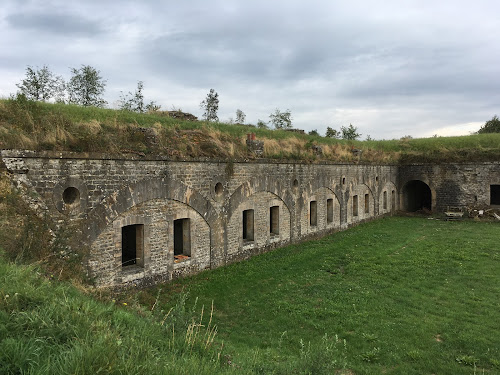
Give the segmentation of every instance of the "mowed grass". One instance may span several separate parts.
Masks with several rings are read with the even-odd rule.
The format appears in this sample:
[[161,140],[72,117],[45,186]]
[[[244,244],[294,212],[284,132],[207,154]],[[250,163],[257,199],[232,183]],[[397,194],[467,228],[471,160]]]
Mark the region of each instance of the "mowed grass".
[[319,240],[290,246],[232,265],[144,291],[121,295],[122,301],[137,301],[149,307],[154,303],[166,312],[181,290],[188,293],[192,304],[196,297],[199,305],[215,305],[214,321],[218,328],[217,341],[223,341],[228,363],[240,373],[431,374],[499,374],[500,368],[500,224],[469,221],[449,222],[421,218],[391,217],[364,224]]

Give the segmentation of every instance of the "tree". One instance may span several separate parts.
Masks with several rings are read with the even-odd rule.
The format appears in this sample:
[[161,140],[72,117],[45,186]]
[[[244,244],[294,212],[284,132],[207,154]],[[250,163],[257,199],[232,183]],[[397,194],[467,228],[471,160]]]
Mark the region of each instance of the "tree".
[[350,124],[349,127],[347,127],[341,126],[342,138],[346,140],[355,140],[361,136],[361,134],[357,132],[357,128]]
[[327,127],[326,134],[325,136],[331,138],[335,138],[337,139],[341,137],[341,132],[337,130],[330,127]]
[[258,119],[257,123],[257,127],[261,129],[268,129],[268,125],[262,120]]
[[278,109],[276,109],[275,112],[270,115],[271,122],[275,128],[276,129],[291,129],[292,127],[292,122],[291,113],[289,109],[286,110],[288,111],[282,112]]
[[158,104],[154,101],[150,101],[145,107],[147,112],[155,112],[160,110],[161,109],[161,105]]
[[143,91],[144,85],[142,81],[138,81],[137,88],[134,94],[130,92],[125,95],[122,92],[120,99],[120,109],[125,110],[141,113],[150,111],[152,112],[157,111],[162,107],[153,101],[145,105]]
[[492,119],[486,122],[478,131],[479,134],[488,133],[500,133],[500,122],[499,118],[495,115]]
[[80,69],[71,68],[72,76],[68,85],[69,103],[78,104],[84,106],[91,106],[102,107],[108,103],[104,99],[100,97],[105,91],[106,81],[100,76],[100,72],[91,66],[82,65]]
[[34,69],[29,66],[26,69],[26,76],[21,83],[15,85],[20,89],[20,93],[24,95],[28,100],[41,101],[46,101],[53,98],[57,101],[64,100],[65,83],[62,77],[53,74],[45,64],[41,69]]
[[207,95],[206,99],[200,103],[200,108],[204,110],[203,117],[206,121],[219,121],[217,114],[219,104],[218,93],[215,92],[214,89],[210,89],[210,91]]
[[308,134],[312,136],[319,136],[319,134],[317,130],[318,129],[314,129],[310,131],[309,132]]
[[237,109],[236,112],[236,123],[239,124],[244,124],[246,116],[244,112],[239,109]]

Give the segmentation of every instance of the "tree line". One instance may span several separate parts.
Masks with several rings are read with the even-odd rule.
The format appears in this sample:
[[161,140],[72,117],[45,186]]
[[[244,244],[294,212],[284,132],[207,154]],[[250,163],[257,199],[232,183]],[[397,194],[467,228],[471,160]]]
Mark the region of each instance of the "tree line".
[[[25,96],[27,100],[38,101],[48,101],[52,100],[58,103],[65,103],[86,106],[104,107],[108,104],[103,97],[107,82],[101,75],[100,71],[89,65],[83,65],[79,68],[70,68],[71,76],[67,82],[60,76],[53,73],[45,64],[42,68],[27,67],[24,79],[16,85],[19,89],[18,94]],[[138,81],[135,92],[121,93],[118,103],[119,109],[142,113],[161,110],[161,106],[154,101],[145,102],[143,93],[144,87],[143,81]],[[259,119],[256,126],[260,128],[292,129],[292,115],[289,109],[284,111],[277,109],[269,115],[269,123]],[[217,114],[219,107],[219,94],[211,88],[205,99],[201,101],[200,107],[203,111],[203,119],[207,121],[220,121]],[[357,129],[351,125],[346,128],[342,127],[339,132],[328,127],[326,136],[334,138],[355,139],[361,135],[357,133]],[[237,109],[235,124],[244,124],[247,116],[241,109]],[[308,134],[319,135],[315,129]]]
[[[100,71],[89,65],[83,65],[79,68],[70,68],[71,76],[67,83],[62,77],[53,73],[45,64],[42,68],[27,67],[25,76],[20,83],[15,85],[20,89],[19,94],[24,95],[28,100],[39,101],[48,101],[52,100],[58,103],[66,103],[86,106],[105,107],[107,103],[103,97],[107,82],[101,75]],[[135,92],[121,93],[119,103],[119,109],[142,113],[161,110],[161,106],[154,101],[144,102],[144,82],[139,80]],[[292,129],[292,115],[289,109],[284,111],[277,109],[269,115],[270,122],[265,122],[259,119],[257,123],[258,128]],[[211,88],[205,99],[201,101],[200,107],[203,111],[203,120],[218,122],[219,94]],[[359,137],[358,130],[351,125],[347,128],[341,127],[341,131],[337,131],[328,127],[326,136],[334,138],[355,139]],[[242,110],[236,109],[236,124],[245,124],[246,115]],[[318,135],[317,131],[313,130],[309,134]]]

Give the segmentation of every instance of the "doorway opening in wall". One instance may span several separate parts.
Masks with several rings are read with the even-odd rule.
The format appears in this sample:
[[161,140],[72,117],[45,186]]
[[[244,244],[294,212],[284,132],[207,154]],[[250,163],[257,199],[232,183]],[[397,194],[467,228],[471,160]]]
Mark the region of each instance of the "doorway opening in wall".
[[333,223],[333,199],[327,199],[327,222],[328,224]]
[[253,241],[254,239],[254,210],[250,209],[251,210],[244,210],[243,213],[243,220],[242,224],[243,228],[243,240],[246,241]]
[[383,194],[383,209],[386,210],[387,210],[387,191],[384,191]]
[[364,199],[365,205],[364,203],[365,208],[364,206],[364,211],[365,213],[369,213],[369,194],[365,194]]
[[279,235],[279,206],[274,206],[270,207],[270,234],[273,235]]
[[490,205],[500,205],[500,185],[490,185]]
[[189,218],[180,219],[174,220],[174,262],[178,263],[179,262],[189,259],[191,256],[191,245],[190,222]]
[[128,267],[126,266],[136,265],[142,267],[144,266],[143,255],[144,241],[143,237],[144,229],[144,224],[136,224],[122,227],[122,267]]
[[310,204],[310,226],[316,226],[317,224],[317,201],[311,201]]
[[353,216],[358,216],[358,195],[354,195],[353,197],[352,208]]
[[391,193],[391,211],[395,211],[396,209],[396,195],[395,190],[392,190]]
[[406,211],[413,212],[421,210],[426,210],[431,211],[432,207],[432,196],[431,191],[428,185],[422,181],[418,180],[414,180],[407,182],[403,189],[404,207]]

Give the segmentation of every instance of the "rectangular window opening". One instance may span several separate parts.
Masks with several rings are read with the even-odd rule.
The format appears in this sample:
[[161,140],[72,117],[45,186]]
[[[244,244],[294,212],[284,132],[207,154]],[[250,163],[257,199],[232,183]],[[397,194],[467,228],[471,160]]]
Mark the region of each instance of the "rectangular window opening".
[[383,209],[386,210],[387,210],[387,191],[384,191],[383,194]]
[[248,241],[253,241],[254,239],[254,210],[246,210],[244,211],[243,212],[243,240]]
[[327,199],[327,223],[333,223],[333,199]]
[[310,226],[316,226],[317,224],[317,201],[311,201],[310,204]]
[[369,207],[370,209],[369,204],[370,204],[369,199],[369,194],[365,194],[364,199],[364,211],[365,213],[369,213],[370,212]]
[[358,195],[354,195],[353,198],[352,206],[353,216],[358,216]]
[[270,207],[270,234],[274,235],[278,235],[279,233],[279,206],[272,206],[274,207]]
[[396,208],[396,197],[395,190],[392,190],[391,195],[391,209],[393,212]]
[[191,256],[191,243],[190,222],[189,218],[180,219],[174,220],[174,258],[176,262],[184,260]]
[[500,185],[490,185],[490,205],[500,205]]
[[144,259],[143,255],[144,247],[144,224],[136,224],[122,227],[122,267],[134,265],[144,267]]

